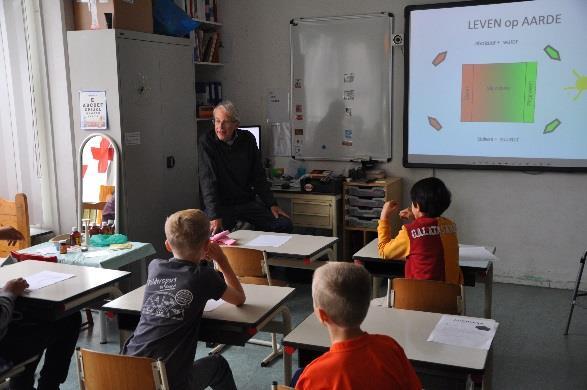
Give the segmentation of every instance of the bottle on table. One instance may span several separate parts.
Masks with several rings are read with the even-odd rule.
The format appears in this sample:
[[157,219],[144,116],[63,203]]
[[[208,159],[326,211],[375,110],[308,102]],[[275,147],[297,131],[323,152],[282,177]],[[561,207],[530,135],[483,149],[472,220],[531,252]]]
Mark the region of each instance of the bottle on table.
[[81,246],[81,234],[79,231],[78,227],[72,227],[72,232],[70,235],[70,245],[73,246]]
[[67,240],[60,240],[59,243],[59,253],[62,254],[67,254],[67,250],[68,246],[67,244]]
[[94,235],[96,235],[101,234],[101,230],[99,226],[94,222],[89,230],[89,233],[90,237]]
[[108,225],[110,230],[110,234],[115,234],[116,230],[115,229],[115,221],[113,220],[108,220]]
[[110,229],[107,222],[105,221],[103,221],[101,227],[101,234],[106,235],[107,235],[111,234]]

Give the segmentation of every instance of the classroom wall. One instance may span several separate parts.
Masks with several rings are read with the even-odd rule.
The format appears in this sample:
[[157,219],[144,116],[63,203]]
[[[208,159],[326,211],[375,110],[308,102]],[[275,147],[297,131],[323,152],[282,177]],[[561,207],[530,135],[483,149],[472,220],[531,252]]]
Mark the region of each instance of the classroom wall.
[[[405,199],[409,199],[408,190],[413,183],[421,178],[434,175],[444,180],[453,193],[453,203],[446,214],[458,223],[460,242],[496,246],[500,261],[495,263],[495,280],[523,284],[569,288],[575,283],[579,258],[586,249],[587,228],[584,223],[587,218],[586,196],[587,183],[586,174],[503,172],[499,171],[410,169],[402,168],[403,95],[404,71],[402,50],[394,49],[393,122],[393,161],[382,166],[390,176],[403,177]],[[269,88],[289,88],[289,20],[296,17],[329,16],[389,11],[396,15],[394,33],[404,33],[404,9],[405,5],[430,3],[433,1],[383,0],[294,0],[221,0],[220,5],[224,48],[220,55],[226,64],[219,74],[223,82],[224,95],[234,101],[240,110],[242,123],[264,123],[266,93]],[[345,172],[351,164],[336,162],[306,162],[307,169],[320,168]],[[288,159],[278,158],[275,166],[287,166]],[[269,146],[269,138],[264,133],[264,144]]]

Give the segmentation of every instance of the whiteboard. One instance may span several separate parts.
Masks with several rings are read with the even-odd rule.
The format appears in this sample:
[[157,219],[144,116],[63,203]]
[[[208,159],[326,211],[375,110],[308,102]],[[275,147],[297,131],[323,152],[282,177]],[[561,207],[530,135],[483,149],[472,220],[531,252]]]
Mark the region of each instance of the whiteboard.
[[291,70],[291,91],[292,157],[302,159],[341,160],[367,159],[387,160],[391,158],[391,138],[392,42],[393,16],[387,12],[380,14],[293,19],[290,24]]

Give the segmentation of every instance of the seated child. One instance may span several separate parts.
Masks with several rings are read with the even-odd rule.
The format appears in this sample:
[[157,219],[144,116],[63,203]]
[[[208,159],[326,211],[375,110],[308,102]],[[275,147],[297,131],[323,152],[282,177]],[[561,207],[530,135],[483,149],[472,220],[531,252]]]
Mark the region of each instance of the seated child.
[[414,184],[410,190],[411,206],[399,212],[399,216],[409,221],[401,229],[394,239],[391,235],[391,218],[398,209],[398,203],[392,200],[385,203],[381,213],[378,229],[378,253],[384,259],[406,259],[405,277],[412,279],[422,279],[443,281],[456,284],[462,284],[463,278],[459,265],[459,252],[457,234],[457,229],[455,223],[440,215],[449,207],[451,200],[451,194],[442,181],[433,177],[420,180]]
[[[68,374],[71,358],[75,349],[81,325],[81,315],[78,311],[54,321],[46,321],[29,318],[16,311],[15,306],[17,297],[21,295],[28,286],[27,280],[21,278],[8,280],[0,290],[0,372],[7,370],[13,364],[18,364],[37,355],[37,359],[27,365],[24,371],[10,380],[10,389],[16,390],[25,389],[33,389],[35,382],[35,372],[44,352],[45,358],[37,383],[37,389],[41,390],[50,389],[58,389],[60,385],[65,382]],[[19,231],[9,226],[2,226],[0,230],[0,240],[8,240],[10,245],[15,245],[16,241],[24,238]]]
[[413,368],[400,345],[393,338],[386,336],[369,334],[361,330],[360,325],[366,317],[371,297],[371,279],[369,274],[363,267],[348,263],[327,263],[315,271],[312,284],[312,292],[314,313],[318,319],[328,330],[332,345],[329,351],[311,362],[303,371],[296,385],[296,389],[333,389],[337,390],[356,389],[421,389],[421,384]]
[[[136,330],[123,347],[123,354],[156,358],[161,358],[165,363],[170,389],[203,389],[209,386],[215,389],[237,389],[227,361],[220,355],[205,357],[194,362],[198,338],[199,326],[205,304],[210,299],[222,299],[237,306],[245,303],[245,295],[241,285],[219,246],[209,241],[210,221],[202,210],[189,209],[174,213],[165,221],[166,248],[174,254],[170,260],[155,259],[149,264],[148,277],[140,320]],[[207,264],[204,258],[214,260],[222,272],[224,277]]]
[[10,379],[10,389],[16,390],[25,389],[33,389],[35,382],[35,373],[44,351],[45,359],[37,383],[37,390],[56,389],[66,381],[72,356],[75,350],[81,324],[81,315],[78,311],[54,321],[43,321],[24,317],[14,310],[15,301],[17,296],[21,295],[28,284],[23,278],[9,280],[0,291],[0,362],[11,364],[18,364],[37,355],[37,359],[27,365],[25,371]]

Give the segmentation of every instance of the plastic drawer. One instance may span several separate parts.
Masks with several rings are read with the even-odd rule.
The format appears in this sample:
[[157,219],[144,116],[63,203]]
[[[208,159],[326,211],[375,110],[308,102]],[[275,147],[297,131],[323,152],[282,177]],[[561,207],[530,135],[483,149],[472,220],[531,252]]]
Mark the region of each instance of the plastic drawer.
[[357,187],[351,186],[346,188],[349,195],[357,196],[362,197],[381,198],[385,198],[385,191],[384,187]]
[[381,214],[382,208],[361,208],[359,207],[351,206],[347,209],[348,215],[353,216],[367,218],[379,218],[380,214]]
[[369,228],[377,228],[378,223],[378,219],[363,219],[356,217],[351,216],[347,216],[346,215],[345,220],[348,226],[352,227]]
[[378,208],[382,208],[385,202],[384,198],[374,198],[370,199],[366,198],[360,198],[356,196],[350,195],[352,196],[348,196],[348,201],[351,206],[366,207]]

